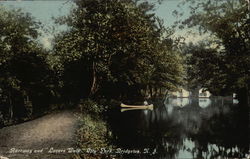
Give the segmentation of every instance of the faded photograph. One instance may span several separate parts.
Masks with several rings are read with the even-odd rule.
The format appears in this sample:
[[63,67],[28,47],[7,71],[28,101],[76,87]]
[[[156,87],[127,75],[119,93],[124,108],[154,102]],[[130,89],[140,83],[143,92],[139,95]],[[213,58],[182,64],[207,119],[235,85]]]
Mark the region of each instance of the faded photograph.
[[45,1],[33,0],[0,0],[0,159],[250,159],[250,112],[250,0],[49,0]]

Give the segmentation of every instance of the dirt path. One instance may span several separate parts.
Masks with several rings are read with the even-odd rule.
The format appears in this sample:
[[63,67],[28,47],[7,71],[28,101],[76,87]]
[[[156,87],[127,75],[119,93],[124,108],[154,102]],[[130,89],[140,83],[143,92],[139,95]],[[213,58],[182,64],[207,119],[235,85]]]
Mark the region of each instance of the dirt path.
[[78,120],[74,112],[68,111],[64,111],[47,115],[35,120],[23,123],[18,125],[7,127],[0,129],[0,159],[2,155],[11,159],[68,159],[73,155],[68,153],[70,147],[76,149],[75,144],[76,138],[75,132],[77,128],[78,124]]

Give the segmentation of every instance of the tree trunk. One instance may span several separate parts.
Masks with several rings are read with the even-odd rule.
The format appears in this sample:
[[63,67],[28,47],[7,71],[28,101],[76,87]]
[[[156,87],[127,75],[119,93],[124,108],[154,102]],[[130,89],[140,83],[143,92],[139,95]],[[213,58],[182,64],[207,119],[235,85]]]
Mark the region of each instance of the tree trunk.
[[164,98],[167,97],[168,97],[169,93],[169,92],[170,91],[166,90],[165,89]]
[[11,92],[9,92],[9,111],[10,119],[14,118],[13,117],[13,103],[11,97],[12,99]]
[[96,71],[95,64],[93,61],[91,71],[92,77],[91,86],[89,96],[91,96],[95,94],[97,86],[96,81],[97,83],[96,75]]
[[160,96],[163,96],[163,90],[164,89],[160,88]]
[[154,97],[156,98],[159,97],[160,93],[160,91],[156,86],[155,88],[155,93]]
[[248,84],[246,89],[248,90],[246,90],[247,94],[246,96],[247,100],[247,105],[250,109],[250,89]]
[[150,95],[151,99],[153,97],[153,93],[152,86],[149,86]]

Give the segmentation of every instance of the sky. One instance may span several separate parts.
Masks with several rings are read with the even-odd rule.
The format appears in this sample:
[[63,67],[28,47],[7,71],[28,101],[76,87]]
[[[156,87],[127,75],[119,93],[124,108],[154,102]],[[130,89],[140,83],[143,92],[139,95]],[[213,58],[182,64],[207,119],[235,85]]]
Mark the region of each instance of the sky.
[[[69,5],[67,1],[2,1],[0,4],[1,4],[7,8],[15,8],[13,9],[21,8],[23,12],[27,12],[31,14],[35,19],[36,21],[40,21],[45,27],[43,28],[52,28],[55,24],[53,20],[52,21],[52,17],[58,17],[63,16],[69,14],[71,6],[72,5]],[[51,33],[46,32],[43,30],[41,30],[42,34],[39,40],[43,45],[46,49],[51,49],[52,47],[51,43],[53,36]],[[57,26],[56,25],[57,29],[60,28],[58,29],[63,29],[63,27],[61,27]]]
[[[58,17],[67,15],[72,7],[72,3],[68,0],[69,1],[61,0],[62,1],[57,0],[37,1],[28,1],[18,0],[16,1],[0,1],[0,4],[8,8],[21,8],[24,12],[28,12],[37,20],[41,22],[45,27],[46,28],[50,28],[55,25],[53,19],[52,21],[52,17]],[[162,19],[163,19],[164,23],[165,26],[170,27],[173,25],[177,18],[173,16],[172,12],[177,9],[177,5],[183,0],[164,0],[160,5],[156,5],[155,14]],[[40,42],[42,43],[45,48],[51,48],[51,41],[53,37],[54,36],[50,33],[46,33],[44,32],[40,38]],[[187,31],[185,30],[177,30],[176,35],[184,35],[188,41],[193,41],[201,39],[203,37],[194,37],[194,35],[191,36],[185,35]],[[64,28],[66,27],[62,27],[56,26],[57,30],[59,27],[59,30]],[[188,13],[188,9],[187,7],[183,9]],[[184,17],[188,17],[187,13]],[[156,0],[151,0],[152,2]]]
[[25,12],[29,12],[35,19],[39,20],[45,24],[50,25],[54,22],[52,20],[51,17],[53,16],[58,17],[62,15],[65,15],[69,13],[70,5],[67,5],[66,1],[2,1],[0,4],[10,8],[20,8]]

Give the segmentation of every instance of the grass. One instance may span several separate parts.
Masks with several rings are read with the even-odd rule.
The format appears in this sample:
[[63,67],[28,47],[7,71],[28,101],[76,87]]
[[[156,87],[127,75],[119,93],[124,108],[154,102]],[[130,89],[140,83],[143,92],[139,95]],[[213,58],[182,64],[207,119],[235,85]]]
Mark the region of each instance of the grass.
[[81,123],[79,128],[77,132],[78,140],[77,142],[79,147],[82,151],[82,153],[74,155],[74,159],[97,159],[106,158],[108,155],[101,154],[100,151],[103,148],[108,149],[112,147],[108,144],[108,140],[111,135],[110,130],[108,130],[107,123],[102,119],[101,115],[104,110],[104,107],[88,99],[83,101],[79,104],[79,107],[81,111]]

